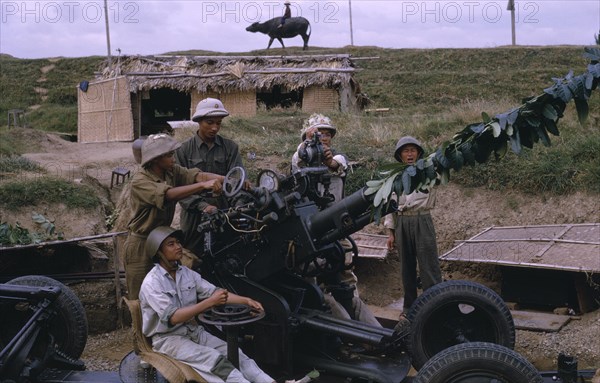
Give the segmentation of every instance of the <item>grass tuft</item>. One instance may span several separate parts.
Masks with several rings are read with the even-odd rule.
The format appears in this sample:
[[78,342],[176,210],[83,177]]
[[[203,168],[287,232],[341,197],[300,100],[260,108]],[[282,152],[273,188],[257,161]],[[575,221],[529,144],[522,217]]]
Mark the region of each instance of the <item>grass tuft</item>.
[[28,159],[24,157],[16,155],[12,155],[6,156],[0,154],[0,173],[16,173],[24,171],[44,172],[44,169],[35,162]]
[[102,203],[93,189],[85,185],[77,185],[60,179],[48,177],[42,177],[37,179],[20,180],[8,182],[0,185],[0,205],[9,210],[15,210],[22,206],[35,206],[41,203],[62,203],[71,208],[94,209]]

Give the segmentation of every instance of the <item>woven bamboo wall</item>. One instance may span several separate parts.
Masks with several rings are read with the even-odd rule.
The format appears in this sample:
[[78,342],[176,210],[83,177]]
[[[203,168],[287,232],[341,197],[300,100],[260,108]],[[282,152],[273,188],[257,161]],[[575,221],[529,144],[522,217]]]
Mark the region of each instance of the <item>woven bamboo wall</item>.
[[198,102],[207,97],[211,97],[220,99],[231,116],[242,117],[251,117],[256,115],[256,95],[255,91],[249,91],[245,92],[241,92],[217,94],[218,93],[212,92],[204,93],[192,92],[191,97],[191,117],[194,113]]
[[315,87],[308,87],[304,89],[302,107],[303,111],[310,113],[317,112],[322,112],[339,111],[339,97],[338,92],[334,89]]
[[256,91],[247,91],[245,92],[239,92],[224,94],[221,95],[221,100],[224,104],[225,108],[230,112],[232,116],[241,117],[251,117],[256,115]]
[[101,142],[130,141],[134,139],[133,123],[131,107],[131,100],[126,77],[117,77],[119,78],[89,84],[88,91],[84,92],[78,88],[78,143],[84,143]]

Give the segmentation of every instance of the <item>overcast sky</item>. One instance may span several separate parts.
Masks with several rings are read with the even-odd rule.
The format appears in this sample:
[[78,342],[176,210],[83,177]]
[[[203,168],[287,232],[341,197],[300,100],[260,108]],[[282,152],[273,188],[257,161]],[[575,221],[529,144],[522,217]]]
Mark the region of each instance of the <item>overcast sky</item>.
[[[511,16],[507,8],[508,0],[494,1],[475,0],[442,1],[419,0],[415,1],[378,1],[360,0],[342,1],[292,0],[292,12],[294,16],[303,16],[310,21],[312,29],[309,45],[323,47],[342,47],[352,44],[362,46],[370,45],[386,48],[484,48],[511,45]],[[249,24],[280,16],[283,12],[283,1],[272,1],[126,0],[107,0],[110,32],[111,53],[116,56],[118,47],[122,54],[158,54],[173,51],[197,49],[224,52],[242,52],[266,48],[268,36],[244,31]],[[0,0],[0,52],[21,58],[72,57],[107,54],[104,0],[88,1],[59,0],[55,1]],[[600,29],[600,0],[550,0],[520,1],[515,2],[516,36],[517,45],[592,45]],[[289,46],[300,46],[303,40],[296,38],[284,40]],[[279,49],[279,43],[275,41],[272,46]]]

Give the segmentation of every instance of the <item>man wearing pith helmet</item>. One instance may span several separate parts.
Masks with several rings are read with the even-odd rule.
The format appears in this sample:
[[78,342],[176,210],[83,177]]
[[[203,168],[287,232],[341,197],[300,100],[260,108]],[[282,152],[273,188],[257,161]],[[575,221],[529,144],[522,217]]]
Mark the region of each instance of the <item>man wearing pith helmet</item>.
[[[323,151],[322,164],[328,168],[332,176],[329,188],[329,192],[334,198],[334,202],[340,201],[344,196],[344,184],[347,167],[347,160],[344,155],[336,152],[332,147],[332,138],[337,134],[337,129],[332,123],[330,118],[321,114],[315,113],[305,120],[301,136],[301,141],[312,140],[314,135],[318,133],[320,136],[320,141],[323,146]],[[300,168],[311,165],[303,163],[297,150],[292,157],[292,172],[297,172]],[[324,193],[323,185],[319,185],[319,192]],[[298,149],[305,144],[301,143]]]
[[[224,176],[230,170],[235,167],[242,167],[242,161],[237,144],[232,140],[219,135],[223,119],[230,114],[220,100],[215,98],[205,98],[198,103],[192,119],[200,125],[195,135],[183,143],[176,153],[176,161],[182,166],[190,169],[195,168],[208,172]],[[181,208],[180,225],[184,233],[183,243],[186,248],[192,250],[196,255],[200,255],[203,249],[203,240],[196,230],[203,214],[213,214],[219,209],[228,207],[226,199],[222,196],[203,197],[195,195],[180,201]]]
[[142,330],[145,336],[152,338],[152,346],[155,351],[166,354],[191,366],[208,382],[255,383],[275,383],[273,379],[261,370],[254,361],[239,350],[239,370],[227,358],[227,343],[207,332],[194,318],[198,315],[216,306],[228,303],[247,305],[257,310],[263,310],[262,304],[250,298],[238,295],[218,288],[187,267],[181,265],[180,261],[183,253],[181,242],[182,232],[167,226],[159,226],[149,233],[145,246],[146,257],[153,260],[156,264],[146,276],[142,284],[140,295],[140,305],[142,312]]
[[[313,113],[304,123],[301,135],[302,142],[292,157],[292,172],[298,172],[302,167],[311,166],[325,166],[329,170],[330,182],[327,189],[333,198],[332,204],[339,202],[344,196],[344,187],[346,172],[348,166],[346,157],[342,154],[336,152],[332,147],[332,141],[338,131],[330,118],[321,114]],[[374,315],[360,298],[357,285],[357,278],[351,268],[330,276],[324,281],[325,291],[324,297],[334,316],[345,319],[352,318],[374,326],[381,326]],[[320,164],[306,164],[300,157],[299,151],[313,139],[315,134],[319,134],[319,139],[323,147],[323,153]],[[352,244],[345,238],[339,241],[344,249],[352,249]],[[326,187],[320,182],[317,186],[319,194],[323,197]],[[346,265],[350,265],[352,261],[352,254],[349,250],[346,254]]]
[[[406,313],[417,297],[417,265],[424,290],[425,290],[442,281],[437,248],[435,231],[430,212],[435,206],[436,194],[436,189],[432,188],[427,192],[415,191],[407,195],[396,196],[398,204],[398,212],[385,216],[384,225],[389,231],[387,245],[389,249],[395,248],[400,258],[402,279],[404,294],[403,312],[400,316],[397,329],[405,329],[408,325],[406,317]],[[424,150],[420,142],[412,136],[404,136],[398,141],[394,152],[394,158],[399,162],[409,165],[413,165],[424,156]]]
[[131,183],[131,200],[132,216],[128,224],[129,233],[124,246],[125,257],[124,261],[129,299],[137,299],[143,278],[152,266],[152,261],[144,254],[144,247],[148,234],[155,228],[159,226],[170,225],[174,215],[177,201],[204,190],[211,190],[217,193],[221,191],[223,177],[212,173],[202,172],[197,169],[187,169],[176,164],[174,156],[175,151],[180,147],[180,143],[172,137],[163,133],[148,136],[143,142],[141,150],[141,161],[142,169],[133,176]]

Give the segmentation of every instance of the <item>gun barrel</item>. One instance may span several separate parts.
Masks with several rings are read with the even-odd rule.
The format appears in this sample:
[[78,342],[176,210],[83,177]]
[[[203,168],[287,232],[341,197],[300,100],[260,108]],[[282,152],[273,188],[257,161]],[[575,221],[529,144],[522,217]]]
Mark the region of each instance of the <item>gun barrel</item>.
[[307,227],[314,238],[321,238],[327,233],[335,229],[341,233],[349,234],[358,230],[370,222],[364,223],[361,227],[357,227],[357,220],[366,213],[370,213],[372,203],[370,198],[364,195],[364,188],[357,191],[351,195],[337,202],[331,206],[319,212],[308,218]]

